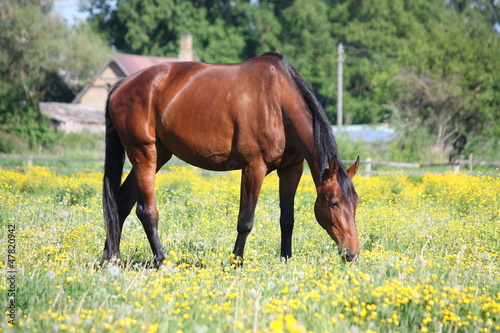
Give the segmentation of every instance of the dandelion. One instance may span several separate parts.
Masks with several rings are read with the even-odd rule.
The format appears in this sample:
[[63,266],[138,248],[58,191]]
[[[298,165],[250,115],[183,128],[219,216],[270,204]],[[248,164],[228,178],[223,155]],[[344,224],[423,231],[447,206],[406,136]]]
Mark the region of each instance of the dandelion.
[[418,263],[420,267],[426,267],[427,265],[427,263],[425,259],[421,256],[420,255],[417,259]]
[[[359,238],[363,249],[357,263],[346,267],[333,252],[328,256],[323,255],[332,242],[313,221],[316,190],[313,181],[305,176],[299,185],[295,203],[294,259],[282,265],[273,251],[279,248],[278,177],[273,172],[264,181],[255,220],[255,227],[249,237],[246,261],[242,270],[234,270],[229,266],[234,255],[226,256],[234,241],[239,199],[239,175],[235,173],[205,176],[192,169],[176,166],[157,177],[157,205],[160,216],[159,233],[168,258],[160,271],[143,266],[152,256],[140,222],[132,213],[125,223],[121,251],[126,263],[137,260],[134,265],[118,265],[118,260],[103,267],[95,267],[90,262],[100,258],[105,234],[102,221],[100,189],[103,174],[65,175],[36,170],[30,174],[9,170],[0,170],[0,199],[5,202],[3,216],[7,224],[15,224],[20,251],[16,257],[24,295],[35,295],[43,291],[44,297],[38,302],[23,302],[22,329],[35,332],[44,330],[85,332],[122,331],[158,332],[162,329],[201,333],[216,331],[298,332],[345,331],[374,332],[397,331],[500,331],[500,294],[497,287],[500,274],[500,255],[491,236],[500,233],[497,221],[500,193],[500,179],[493,177],[473,177],[465,175],[426,175],[416,181],[404,175],[384,175],[368,178],[357,176],[353,179],[360,199],[357,213]],[[96,189],[84,205],[78,203],[80,190],[84,190],[84,182]],[[23,184],[31,184],[32,194],[22,194]],[[56,199],[53,191],[61,191],[63,199]],[[2,263],[0,268],[6,274],[8,263]],[[0,289],[9,290],[5,283]]]
[[490,254],[486,253],[488,252],[484,252],[480,254],[479,257],[481,259],[486,260],[490,260],[491,258]]
[[284,332],[284,325],[283,321],[279,319],[275,319],[269,323],[269,327],[271,330],[271,332],[275,332],[276,333],[280,332]]
[[354,325],[350,327],[349,332],[352,333],[360,333],[361,331],[359,326],[356,326]]
[[109,268],[109,272],[110,276],[114,277],[118,276],[120,272],[120,268],[116,265],[110,265]]
[[194,333],[204,333],[208,332],[208,328],[207,326],[195,325],[194,328]]

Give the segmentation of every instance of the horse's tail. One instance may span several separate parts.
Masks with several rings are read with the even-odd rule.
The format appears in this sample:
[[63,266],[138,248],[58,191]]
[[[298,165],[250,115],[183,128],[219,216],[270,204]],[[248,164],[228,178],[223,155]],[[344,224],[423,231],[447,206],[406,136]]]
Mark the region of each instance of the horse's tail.
[[118,207],[118,194],[121,182],[125,155],[125,151],[111,118],[110,117],[110,97],[121,82],[119,82],[110,91],[107,98],[105,112],[106,129],[105,140],[105,160],[103,186],[103,208],[106,232],[106,242],[104,254],[104,259],[111,259],[119,256],[119,246],[121,231]]

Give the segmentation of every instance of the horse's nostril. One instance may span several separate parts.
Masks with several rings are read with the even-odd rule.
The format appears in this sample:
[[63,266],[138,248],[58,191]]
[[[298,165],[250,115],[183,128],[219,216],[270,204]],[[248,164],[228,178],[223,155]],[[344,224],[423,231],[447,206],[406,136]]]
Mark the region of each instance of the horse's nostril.
[[358,257],[358,253],[351,253],[349,250],[345,249],[341,251],[339,253],[344,261],[349,262],[354,262],[356,261]]

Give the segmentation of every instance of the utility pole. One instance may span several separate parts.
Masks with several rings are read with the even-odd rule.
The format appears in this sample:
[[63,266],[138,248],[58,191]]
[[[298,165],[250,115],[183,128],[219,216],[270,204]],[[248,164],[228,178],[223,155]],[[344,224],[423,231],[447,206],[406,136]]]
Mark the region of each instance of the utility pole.
[[344,51],[342,43],[338,43],[338,77],[337,88],[338,92],[337,97],[337,132],[340,132],[342,130],[343,120],[343,111],[342,109],[343,101],[343,55]]

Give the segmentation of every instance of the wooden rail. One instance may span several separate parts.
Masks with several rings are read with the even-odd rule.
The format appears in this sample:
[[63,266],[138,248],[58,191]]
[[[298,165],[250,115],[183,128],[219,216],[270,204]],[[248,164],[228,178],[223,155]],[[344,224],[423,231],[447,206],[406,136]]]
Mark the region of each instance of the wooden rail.
[[[471,158],[467,159],[461,159],[451,163],[406,163],[400,162],[374,161],[369,158],[365,160],[360,160],[360,164],[365,166],[357,172],[368,176],[376,174],[385,173],[389,171],[380,171],[372,170],[372,165],[377,165],[395,168],[414,169],[438,167],[450,167],[454,173],[459,173],[463,166],[468,166],[467,172],[472,175],[473,165],[500,167],[500,161],[476,161]],[[4,156],[0,156],[0,160],[25,162],[25,166],[0,166],[3,169],[18,169],[23,170],[33,165],[33,161],[50,162],[99,162],[104,163],[103,159],[95,158],[63,158],[41,157],[26,157]],[[48,167],[48,169],[53,171],[76,172],[101,172],[102,168],[98,169],[94,168],[76,168],[54,167]],[[406,174],[415,175],[421,175],[429,172],[427,171],[405,171]],[[168,163],[181,165],[185,162],[175,158]],[[349,165],[355,162],[354,160],[344,160],[345,165]],[[497,173],[491,173],[486,175],[500,176],[500,171]]]
[[[364,164],[365,166],[364,170],[358,171],[368,176],[374,174],[386,173],[387,171],[372,171],[372,165],[378,165],[391,167],[396,168],[412,168],[417,169],[421,168],[444,167],[452,167],[452,171],[455,173],[459,173],[463,165],[467,165],[469,168],[468,172],[472,174],[473,165],[480,165],[493,166],[500,167],[500,162],[496,161],[475,161],[471,158],[467,160],[460,159],[454,162],[446,163],[409,163],[397,162],[377,161],[373,161],[370,159],[360,160],[360,164]],[[406,171],[407,174],[420,175],[428,172],[420,172]],[[354,160],[346,160],[345,163],[347,164],[351,164],[355,162]],[[490,175],[498,176],[500,172],[496,174],[487,174]]]

